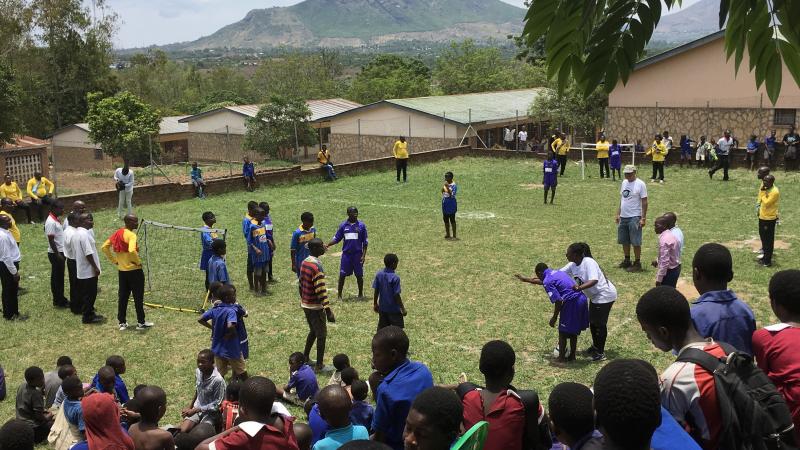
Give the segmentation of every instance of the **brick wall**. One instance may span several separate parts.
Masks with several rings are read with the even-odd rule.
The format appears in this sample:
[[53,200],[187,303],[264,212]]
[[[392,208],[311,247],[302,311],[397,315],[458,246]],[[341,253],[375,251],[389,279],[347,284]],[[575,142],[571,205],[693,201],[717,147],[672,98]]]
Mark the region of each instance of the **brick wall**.
[[[334,164],[346,163],[363,160],[367,160],[391,156],[392,149],[397,137],[366,135],[360,135],[361,144],[359,150],[359,136],[352,134],[337,134],[330,134],[329,146]],[[460,139],[426,138],[417,138],[411,137],[407,139],[409,152],[413,154],[442,148],[457,147],[460,143]]]
[[243,135],[233,134],[226,135],[223,133],[189,133],[188,138],[188,161],[241,161],[245,154],[252,159],[256,159],[259,157],[253,152],[242,150]]
[[95,149],[91,149],[75,147],[64,147],[56,146],[53,150],[53,163],[56,171],[82,171],[84,172],[96,170],[108,170],[113,169],[114,160],[107,155],[103,154],[101,159],[95,159]]

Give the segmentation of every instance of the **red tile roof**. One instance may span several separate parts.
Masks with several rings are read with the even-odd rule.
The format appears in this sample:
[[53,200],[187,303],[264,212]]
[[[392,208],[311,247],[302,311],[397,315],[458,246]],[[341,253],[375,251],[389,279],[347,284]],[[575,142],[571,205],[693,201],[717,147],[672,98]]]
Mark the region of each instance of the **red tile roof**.
[[14,142],[10,143],[5,143],[0,145],[0,149],[5,150],[13,150],[22,148],[37,147],[50,144],[48,140],[42,140],[34,137],[21,135],[14,135]]

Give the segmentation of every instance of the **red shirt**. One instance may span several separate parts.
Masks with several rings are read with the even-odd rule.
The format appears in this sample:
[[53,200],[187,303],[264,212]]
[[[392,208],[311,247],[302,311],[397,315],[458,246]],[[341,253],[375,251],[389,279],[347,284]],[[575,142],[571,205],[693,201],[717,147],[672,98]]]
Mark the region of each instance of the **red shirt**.
[[239,402],[235,401],[223,400],[221,405],[221,409],[223,421],[223,429],[227,430],[235,426],[235,422],[239,415]]
[[[479,389],[466,393],[463,399],[463,428],[468,429],[477,423],[486,420],[489,424],[489,434],[483,450],[521,450],[525,428],[525,411],[524,406],[518,395],[513,390],[501,391],[492,404],[488,414],[484,414],[483,400]],[[543,411],[541,405],[539,405],[541,418]]]
[[784,397],[792,414],[796,434],[800,439],[800,348],[798,344],[800,340],[800,328],[793,327],[787,324],[777,324],[755,331],[752,338],[754,354],[758,365],[767,375]]
[[240,429],[221,438],[213,442],[210,446],[210,450],[299,450],[297,442],[293,430],[293,419],[282,415],[283,429],[279,430],[273,426],[255,422],[245,422],[239,425]]

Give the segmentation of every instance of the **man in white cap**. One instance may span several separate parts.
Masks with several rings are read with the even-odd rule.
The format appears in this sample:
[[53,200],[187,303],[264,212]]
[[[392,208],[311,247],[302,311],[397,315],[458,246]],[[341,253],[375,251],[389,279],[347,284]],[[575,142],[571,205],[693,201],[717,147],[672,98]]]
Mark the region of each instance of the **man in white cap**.
[[[624,268],[629,272],[638,272],[642,270],[640,259],[641,254],[642,230],[645,225],[648,206],[646,184],[636,176],[636,167],[632,165],[625,165],[623,172],[625,178],[622,182],[620,191],[621,199],[615,218],[618,226],[618,243],[623,246],[624,260],[619,264],[619,268]],[[631,263],[630,254],[631,247],[633,247],[635,260]]]

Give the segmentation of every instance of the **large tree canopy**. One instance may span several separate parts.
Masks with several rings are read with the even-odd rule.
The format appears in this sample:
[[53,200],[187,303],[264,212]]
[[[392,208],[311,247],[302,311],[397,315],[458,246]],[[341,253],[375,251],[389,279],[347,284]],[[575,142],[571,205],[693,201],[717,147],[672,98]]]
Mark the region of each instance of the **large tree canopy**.
[[159,148],[157,143],[153,144],[150,140],[155,138],[159,132],[160,116],[157,110],[129,92],[123,91],[111,97],[104,98],[102,94],[94,93],[88,95],[89,109],[87,115],[87,121],[90,129],[88,138],[102,146],[103,152],[111,156],[120,156],[127,161],[144,160],[150,150],[157,152]]
[[[544,37],[548,77],[557,79],[559,90],[566,89],[571,77],[575,79],[583,92],[587,96],[603,83],[606,92],[612,90],[620,80],[626,82],[636,63],[642,56],[662,13],[662,1],[668,9],[681,4],[680,0],[531,0],[522,36],[527,45],[534,46],[539,38]],[[733,57],[738,72],[745,50],[749,56],[749,70],[754,71],[757,87],[765,85],[770,100],[776,103],[782,82],[782,67],[785,63],[796,83],[800,86],[800,0],[720,0],[719,22],[720,28],[727,22],[725,34],[726,57]]]
[[274,95],[263,105],[255,117],[246,119],[246,131],[242,145],[244,149],[256,151],[274,158],[280,158],[285,157],[285,150],[300,145],[313,145],[315,141],[315,134],[309,123],[311,116],[311,112],[304,100],[297,98],[286,98]]

